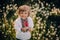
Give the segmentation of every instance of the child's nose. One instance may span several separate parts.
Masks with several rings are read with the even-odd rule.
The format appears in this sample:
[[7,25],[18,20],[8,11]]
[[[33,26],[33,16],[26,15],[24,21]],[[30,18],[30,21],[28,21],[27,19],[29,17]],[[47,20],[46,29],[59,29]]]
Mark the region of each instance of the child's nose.
[[23,12],[23,14],[26,14],[28,12]]

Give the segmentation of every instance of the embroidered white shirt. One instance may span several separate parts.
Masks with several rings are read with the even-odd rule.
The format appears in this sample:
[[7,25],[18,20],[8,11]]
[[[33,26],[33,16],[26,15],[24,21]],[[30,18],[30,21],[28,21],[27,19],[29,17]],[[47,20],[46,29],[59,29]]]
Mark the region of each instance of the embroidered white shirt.
[[[16,31],[16,38],[21,39],[30,39],[31,37],[31,33],[29,31],[25,32],[22,32],[21,30],[22,26],[21,19],[20,17],[16,19],[14,23],[14,28]],[[33,28],[34,24],[32,18],[30,17],[26,18],[28,19],[28,23],[30,28]]]

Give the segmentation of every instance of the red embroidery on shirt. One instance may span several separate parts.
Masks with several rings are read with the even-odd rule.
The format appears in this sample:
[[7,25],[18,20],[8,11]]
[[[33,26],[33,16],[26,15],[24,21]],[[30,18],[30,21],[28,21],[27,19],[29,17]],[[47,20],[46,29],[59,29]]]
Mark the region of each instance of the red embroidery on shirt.
[[28,27],[28,22],[26,21],[24,21],[23,24],[25,27]]

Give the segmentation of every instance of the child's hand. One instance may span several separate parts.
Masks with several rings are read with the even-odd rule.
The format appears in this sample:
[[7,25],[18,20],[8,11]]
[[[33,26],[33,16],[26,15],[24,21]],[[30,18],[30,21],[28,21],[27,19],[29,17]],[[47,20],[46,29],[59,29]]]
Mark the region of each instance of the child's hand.
[[29,29],[27,30],[31,32],[31,28],[27,28]]
[[26,32],[27,28],[25,27],[20,29],[24,32]]
[[33,31],[33,28],[28,28],[28,30],[29,32]]

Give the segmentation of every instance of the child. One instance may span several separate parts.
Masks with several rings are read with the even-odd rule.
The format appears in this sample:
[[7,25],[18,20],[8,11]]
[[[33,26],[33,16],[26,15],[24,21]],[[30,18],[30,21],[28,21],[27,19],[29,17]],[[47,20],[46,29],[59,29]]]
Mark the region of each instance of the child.
[[29,6],[25,5],[21,5],[23,6],[20,6],[18,10],[19,10],[18,13],[19,17],[15,20],[14,25],[14,26],[16,33],[16,38],[20,40],[27,40],[31,38],[31,33],[29,32],[31,32],[34,25],[33,22],[32,18],[28,15],[30,15],[30,10],[31,10]]

